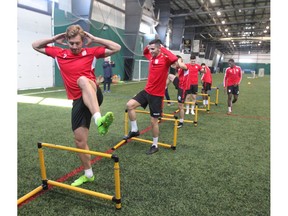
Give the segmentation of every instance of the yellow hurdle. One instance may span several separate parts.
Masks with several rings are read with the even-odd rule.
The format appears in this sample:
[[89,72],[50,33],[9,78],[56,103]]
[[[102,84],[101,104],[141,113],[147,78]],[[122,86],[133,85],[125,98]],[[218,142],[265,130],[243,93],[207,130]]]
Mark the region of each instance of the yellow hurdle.
[[[184,104],[195,104],[195,108],[194,109],[195,113],[194,117],[194,121],[189,121],[187,120],[186,122],[190,122],[194,123],[194,126],[197,126],[198,116],[198,112],[199,108],[197,103],[191,102],[184,102]],[[163,102],[171,102],[178,103],[178,101],[176,100],[163,100]],[[163,114],[165,117],[165,115],[167,116],[171,116],[171,114]],[[177,113],[179,112],[179,109],[178,109],[174,112]],[[184,109],[186,109],[185,107]],[[185,122],[185,120],[183,121]]]
[[[173,117],[176,119],[167,118],[163,117],[158,119],[160,120],[157,121],[165,120],[170,121],[174,121],[174,125],[173,140],[173,144],[170,144],[158,142],[158,145],[166,148],[170,148],[174,150],[176,149],[177,139],[178,128],[177,128],[179,120],[178,120],[176,116]],[[125,110],[124,123],[125,121],[124,132],[125,136],[129,135],[128,134],[128,120],[129,122],[128,116],[128,112],[129,111]],[[131,140],[133,140],[150,144],[154,143],[150,140],[147,140],[136,137],[132,137]],[[125,143],[127,142],[127,141],[124,137],[122,141],[121,141],[112,148],[114,150],[115,150]],[[135,110],[135,112],[140,113],[146,114],[150,114],[150,112],[142,110]],[[168,116],[168,114],[164,114],[163,112],[163,116]]]
[[[212,85],[211,89],[216,89],[216,91],[215,102],[210,101],[208,104],[212,104],[217,106],[218,105],[219,95],[219,88],[217,87],[213,87]],[[204,87],[200,85],[197,87],[201,88]]]
[[[207,96],[208,98],[208,103],[207,107],[203,108],[198,108],[198,111],[206,111],[208,114],[210,110],[210,103],[211,99],[210,101],[210,95],[209,94],[205,94],[199,93],[196,95],[203,96]],[[204,101],[201,100],[197,100],[198,101],[195,101],[199,103]]]
[[[105,199],[110,200],[116,203],[115,208],[120,211],[121,207],[121,203],[120,182],[120,174],[119,159],[116,155],[99,152],[92,151],[69,147],[46,143],[38,143],[38,152],[39,156],[41,173],[42,181],[42,185],[38,187],[29,193],[22,197],[17,200],[18,205],[43,190],[47,190],[49,185],[51,185],[86,194]],[[114,160],[114,172],[115,190],[115,194],[114,196],[77,187],[47,179],[45,163],[44,158],[44,153],[42,147],[44,147],[63,150],[75,152],[88,154],[108,158]]]

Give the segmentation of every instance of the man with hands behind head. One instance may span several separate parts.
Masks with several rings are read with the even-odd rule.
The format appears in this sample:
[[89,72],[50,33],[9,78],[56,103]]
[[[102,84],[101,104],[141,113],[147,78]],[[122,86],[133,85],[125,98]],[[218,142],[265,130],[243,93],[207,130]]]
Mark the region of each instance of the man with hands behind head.
[[[112,124],[114,117],[112,112],[108,112],[102,117],[100,111],[100,106],[103,100],[103,96],[100,88],[96,83],[96,77],[94,71],[97,59],[106,57],[116,53],[122,49],[120,45],[112,41],[97,37],[83,30],[80,25],[72,25],[67,28],[66,32],[58,34],[51,38],[36,40],[32,45],[33,49],[41,53],[51,57],[55,60],[59,68],[65,87],[68,99],[73,100],[72,115],[71,113],[72,130],[74,134],[75,143],[77,148],[85,150],[89,150],[88,142],[88,135],[91,119],[92,118],[98,129],[99,135],[105,135],[108,131],[109,126]],[[79,153],[80,160],[85,172],[82,176],[73,182],[71,186],[79,186],[84,183],[94,181],[94,176],[91,165],[91,155]],[[52,43],[68,46],[68,49],[50,45]],[[93,43],[101,44],[100,46],[86,47]],[[83,41],[87,41],[86,45]]]
[[150,113],[150,117],[152,129],[153,142],[150,149],[145,153],[149,155],[154,153],[158,151],[158,141],[159,131],[158,118],[162,116],[163,106],[163,101],[165,93],[166,82],[168,74],[169,69],[172,64],[177,61],[177,57],[164,47],[159,39],[151,40],[148,45],[144,49],[143,53],[145,57],[149,60],[148,79],[145,88],[138,93],[138,94],[128,101],[126,105],[131,126],[131,130],[127,136],[123,139],[130,139],[131,137],[140,136],[136,120],[136,114],[135,109],[140,106],[145,109],[149,104]]

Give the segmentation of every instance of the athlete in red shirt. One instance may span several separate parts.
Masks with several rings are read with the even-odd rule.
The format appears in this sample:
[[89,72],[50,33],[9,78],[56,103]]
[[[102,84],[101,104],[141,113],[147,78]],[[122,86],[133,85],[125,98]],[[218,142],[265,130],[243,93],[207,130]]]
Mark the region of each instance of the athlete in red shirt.
[[[100,106],[103,100],[103,96],[100,88],[97,86],[94,71],[96,60],[98,58],[103,58],[111,55],[117,52],[121,49],[120,45],[112,41],[93,36],[93,35],[83,30],[80,25],[72,25],[67,28],[66,32],[56,35],[52,38],[38,40],[32,43],[32,47],[39,52],[54,58],[60,70],[68,98],[73,100],[72,115],[71,114],[72,126],[76,147],[85,150],[89,150],[88,142],[88,135],[91,119],[92,116],[98,128],[99,135],[105,135],[108,131],[109,127],[113,121],[114,117],[112,112],[107,112],[106,115],[101,117]],[[79,157],[86,173],[73,182],[71,186],[78,186],[86,182],[94,181],[94,177],[91,165],[91,156],[80,152]],[[85,38],[87,41],[87,46],[93,43],[97,43],[103,46],[95,47],[83,47]],[[65,49],[47,44],[56,43],[67,46],[68,45],[69,49]]]
[[178,58],[167,49],[161,45],[161,41],[159,39],[155,39],[150,42],[145,48],[143,52],[144,56],[149,60],[149,69],[148,79],[144,90],[140,91],[136,96],[129,100],[126,104],[131,125],[131,130],[128,135],[123,138],[128,139],[140,135],[137,124],[136,119],[136,114],[135,109],[140,106],[141,106],[145,109],[149,103],[149,105],[151,120],[153,139],[152,145],[147,154],[152,154],[158,151],[158,138],[159,134],[158,117],[162,117],[163,104],[163,100],[165,92],[166,81],[168,73],[170,67]]
[[179,128],[183,127],[184,117],[184,104],[187,94],[187,90],[189,90],[189,85],[187,84],[189,80],[188,79],[189,71],[184,69],[182,68],[188,68],[188,64],[185,64],[181,56],[177,55],[178,59],[172,66],[173,68],[174,66],[177,71],[177,76],[173,74],[169,74],[168,77],[169,82],[167,84],[167,88],[170,82],[172,82],[176,89],[178,89],[177,97],[179,112],[179,122],[177,127]]
[[[202,69],[201,73],[202,73],[201,79],[202,85],[202,89],[201,93],[203,94],[207,94],[211,89],[212,83],[212,75],[210,70],[209,67],[206,66],[205,63],[202,63],[201,65]],[[204,108],[207,104],[208,106],[208,96],[202,96],[203,100],[203,102]]]
[[[224,89],[227,88],[228,99],[227,102],[228,106],[228,110],[227,114],[230,115],[232,112],[232,103],[234,103],[238,100],[239,92],[239,86],[241,82],[242,78],[242,71],[240,67],[235,65],[234,59],[229,59],[228,61],[229,67],[226,69],[224,77],[223,86],[224,84]],[[232,94],[234,98],[232,102]]]
[[[196,63],[196,56],[192,55],[191,55],[190,59],[190,63],[186,69],[187,70],[188,68],[189,72],[189,83],[188,81],[189,88],[187,91],[186,103],[187,102],[191,101],[195,103],[191,105],[191,114],[194,115],[195,115],[194,110],[195,105],[198,91],[198,72],[203,69],[202,68],[199,64]],[[184,114],[189,114],[189,104],[186,104],[186,113]]]

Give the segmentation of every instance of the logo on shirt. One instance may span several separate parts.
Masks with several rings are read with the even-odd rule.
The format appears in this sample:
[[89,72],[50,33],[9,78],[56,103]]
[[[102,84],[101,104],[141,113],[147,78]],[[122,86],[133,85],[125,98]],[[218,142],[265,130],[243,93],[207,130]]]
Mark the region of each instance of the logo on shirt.
[[67,56],[67,54],[65,52],[63,55],[63,58],[66,58]]
[[81,54],[83,55],[81,56],[86,56],[87,54],[86,50],[83,50]]
[[155,64],[158,64],[159,60],[157,58],[155,61]]

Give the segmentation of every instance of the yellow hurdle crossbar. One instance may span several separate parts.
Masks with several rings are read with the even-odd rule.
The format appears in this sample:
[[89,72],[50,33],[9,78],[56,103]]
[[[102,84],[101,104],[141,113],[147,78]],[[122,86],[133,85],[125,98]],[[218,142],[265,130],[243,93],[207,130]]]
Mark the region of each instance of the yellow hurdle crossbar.
[[[215,103],[214,101],[213,103],[210,99],[210,103],[209,101],[208,105],[211,104],[218,106],[216,105],[218,105],[219,95],[219,88],[214,86],[212,86],[211,89],[216,89]],[[204,86],[199,85],[198,87],[200,88],[201,86],[201,88]],[[201,94],[196,94],[199,95]],[[199,102],[201,102],[200,100]]]
[[[176,116],[175,115],[175,119],[167,118],[163,117],[158,119],[160,120],[158,121],[165,120],[170,121],[174,121],[173,138],[173,144],[170,144],[158,142],[158,145],[163,147],[170,148],[174,150],[176,149],[177,142],[177,138],[178,128],[177,128],[179,120],[178,120]],[[129,111],[125,110],[124,121],[125,122],[124,131],[125,136],[129,135],[128,134],[128,120],[129,120],[128,116],[128,112]],[[152,144],[153,143],[151,140],[147,140],[136,137],[132,137],[131,140]],[[122,145],[128,141],[125,139],[124,139],[121,141],[112,148],[114,150],[118,148]],[[138,113],[149,114],[150,112],[142,110],[136,110],[134,111]],[[163,116],[167,116],[169,114],[163,114]]]
[[[115,207],[117,210],[121,209],[121,204],[120,181],[120,172],[119,159],[116,155],[99,152],[87,150],[64,146],[54,144],[44,143],[38,143],[38,150],[40,165],[42,181],[42,185],[25,195],[17,200],[18,205],[43,190],[47,190],[49,185],[51,185],[82,193],[109,200],[110,200],[116,203]],[[115,190],[115,194],[114,196],[77,187],[72,186],[67,184],[47,179],[43,148],[44,147],[75,152],[88,154],[102,157],[109,158],[114,160],[114,174]]]
[[[189,122],[194,123],[195,128],[196,127],[198,123],[198,111],[200,110],[197,103],[195,104],[194,113],[195,111],[194,119],[193,121],[189,120],[184,120],[184,122]],[[184,103],[190,104],[194,104],[194,102],[186,102]],[[179,109],[178,109],[173,113],[178,113],[179,111]],[[166,115],[171,117],[171,114],[166,114]],[[171,100],[163,100],[166,101],[171,102]],[[186,110],[186,108],[183,109]],[[174,116],[173,114],[172,116]]]

